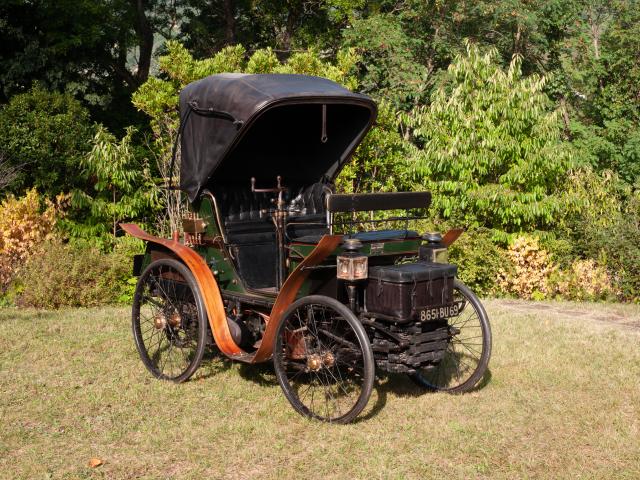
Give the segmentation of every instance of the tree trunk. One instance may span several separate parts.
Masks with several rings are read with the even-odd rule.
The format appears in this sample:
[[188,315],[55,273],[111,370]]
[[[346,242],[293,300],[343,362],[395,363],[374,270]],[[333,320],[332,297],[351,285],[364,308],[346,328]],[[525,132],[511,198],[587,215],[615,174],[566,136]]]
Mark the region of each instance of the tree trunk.
[[223,6],[225,22],[225,45],[234,45],[236,42],[236,32],[235,11],[235,7],[234,0],[223,0]]
[[513,53],[515,55],[522,54],[521,50],[522,30],[522,25],[518,22],[516,31],[514,36],[514,40]]
[[146,14],[146,0],[132,0],[136,13],[136,24],[135,29],[138,37],[139,55],[137,71],[135,77],[138,84],[144,83],[148,78],[150,69],[152,53],[153,53],[154,33],[152,28],[148,21]]
[[292,41],[300,15],[298,5],[289,7],[287,16],[286,21],[285,29],[283,33],[282,40],[282,48],[287,51],[291,49],[291,45]]

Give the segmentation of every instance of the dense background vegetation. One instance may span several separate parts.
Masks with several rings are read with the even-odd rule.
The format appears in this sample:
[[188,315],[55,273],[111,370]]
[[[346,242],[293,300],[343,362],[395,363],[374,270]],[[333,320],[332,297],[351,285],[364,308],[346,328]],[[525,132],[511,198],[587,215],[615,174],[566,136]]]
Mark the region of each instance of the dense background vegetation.
[[[530,298],[618,299],[638,302],[640,287],[640,19],[638,1],[506,0],[472,2],[327,0],[319,1],[173,0],[91,0],[8,0],[0,8],[0,302],[51,307],[67,304],[127,300],[131,287],[125,258],[141,246],[122,237],[117,222],[133,220],[165,235],[176,222],[176,201],[161,186],[166,179],[171,146],[177,130],[177,93],[186,83],[222,71],[305,73],[327,77],[380,100],[379,121],[337,181],[338,188],[349,192],[429,188],[435,195],[430,220],[419,229],[464,226],[469,233],[451,251],[462,277],[483,294],[507,294]],[[50,265],[69,267],[54,276]]]

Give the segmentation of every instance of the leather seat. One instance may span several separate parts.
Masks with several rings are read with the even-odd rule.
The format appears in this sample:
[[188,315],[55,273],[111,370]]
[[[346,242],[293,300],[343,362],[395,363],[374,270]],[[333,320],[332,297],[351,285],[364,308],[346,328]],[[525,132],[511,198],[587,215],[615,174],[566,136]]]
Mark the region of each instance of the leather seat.
[[[214,187],[213,192],[216,198],[230,247],[236,260],[236,265],[244,281],[250,288],[270,288],[276,285],[277,252],[275,226],[271,215],[275,207],[276,194],[251,192],[247,185],[231,185],[223,187]],[[323,183],[317,183],[308,187],[298,189],[294,194],[285,191],[285,199],[289,213],[286,236],[289,241],[300,236],[313,234],[321,236],[328,231],[324,206],[324,198],[328,189]]]

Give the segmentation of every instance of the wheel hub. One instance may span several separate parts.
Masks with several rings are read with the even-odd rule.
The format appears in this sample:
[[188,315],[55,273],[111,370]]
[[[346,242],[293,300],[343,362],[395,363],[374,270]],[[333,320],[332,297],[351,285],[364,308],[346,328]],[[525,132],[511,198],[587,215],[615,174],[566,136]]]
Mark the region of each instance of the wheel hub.
[[321,356],[316,354],[312,354],[307,357],[307,368],[312,371],[317,371],[321,369],[323,365],[322,358]]
[[160,312],[154,316],[153,322],[154,326],[157,330],[161,330],[165,328],[167,324],[166,316],[161,312]]
[[322,357],[322,364],[328,368],[331,368],[335,363],[335,358],[332,352],[325,352]]
[[168,322],[173,328],[180,326],[181,322],[181,317],[179,313],[175,312],[169,317]]
[[317,371],[323,368],[331,368],[335,363],[335,357],[333,353],[327,351],[321,354],[312,354],[307,357],[307,368],[312,371]]
[[159,312],[154,316],[153,321],[154,327],[158,330],[164,329],[168,325],[175,328],[180,326],[181,322],[181,317],[179,313],[175,312],[168,316],[163,312]]

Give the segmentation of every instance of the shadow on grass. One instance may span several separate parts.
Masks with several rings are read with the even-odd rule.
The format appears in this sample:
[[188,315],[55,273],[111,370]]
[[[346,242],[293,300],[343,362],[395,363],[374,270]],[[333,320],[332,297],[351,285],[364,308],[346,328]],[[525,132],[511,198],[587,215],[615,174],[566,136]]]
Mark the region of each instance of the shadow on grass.
[[[420,386],[410,379],[409,375],[401,374],[392,374],[381,372],[377,372],[370,403],[363,413],[353,423],[358,423],[372,419],[385,407],[389,393],[402,397],[415,397],[435,393]],[[217,374],[235,367],[237,365],[238,373],[242,378],[263,387],[273,387],[279,385],[271,362],[256,364],[248,364],[235,362],[229,359],[215,349],[207,349],[200,372],[199,378],[206,378],[213,377]],[[491,382],[492,376],[491,370],[488,368],[481,380],[470,392],[481,390]]]
[[266,363],[252,364],[241,364],[239,368],[239,373],[242,378],[253,382],[261,386],[268,387],[277,386],[278,384],[272,362],[264,362]]
[[372,394],[375,403],[368,405],[363,414],[358,416],[353,423],[358,423],[372,419],[383,409],[387,402],[388,387],[381,382],[380,378],[376,377]]
[[[418,385],[407,375],[401,374],[387,374],[383,377],[387,380],[379,387],[387,392],[391,392],[398,396],[415,397],[431,393],[437,393],[432,391]],[[492,375],[491,370],[487,368],[487,370],[479,382],[472,389],[464,393],[474,392],[482,389],[488,385],[491,381]]]
[[244,379],[262,386],[274,386],[278,385],[272,363],[268,362],[256,364],[247,364],[231,360],[215,348],[207,348],[200,368],[198,371],[198,379],[205,379],[214,377],[218,374],[231,369],[237,368],[239,375]]

